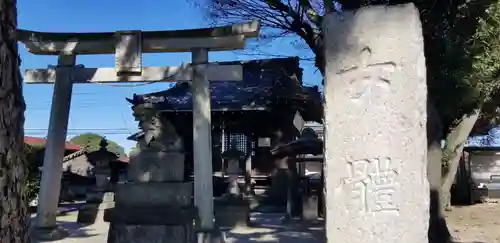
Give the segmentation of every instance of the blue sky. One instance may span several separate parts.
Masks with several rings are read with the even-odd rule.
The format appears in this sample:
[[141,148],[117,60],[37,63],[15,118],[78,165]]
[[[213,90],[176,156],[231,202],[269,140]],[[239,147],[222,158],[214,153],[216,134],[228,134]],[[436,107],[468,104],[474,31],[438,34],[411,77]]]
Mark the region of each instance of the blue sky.
[[[184,29],[208,27],[209,23],[203,16],[202,11],[189,4],[186,0],[150,0],[146,1],[132,0],[100,0],[71,1],[65,0],[18,1],[18,12],[19,28],[38,31],[55,32],[101,32],[133,29],[146,30],[161,30]],[[163,90],[168,87],[169,83],[158,83],[148,85],[132,87],[116,87],[97,84],[80,84],[74,85],[68,131],[68,139],[77,134],[87,132],[95,132],[119,143],[127,150],[134,146],[133,142],[125,140],[128,135],[137,131],[137,125],[132,116],[130,106],[124,98],[132,97],[133,93],[145,93]],[[26,136],[46,137],[53,89],[53,85],[42,85],[32,84],[24,86],[24,97],[27,104],[25,130]],[[143,64],[147,66],[176,66],[190,61],[190,53],[168,53],[164,54],[150,54],[144,55]],[[287,56],[308,55],[307,51],[297,49],[293,43],[297,41],[292,38],[287,38],[265,45],[261,51],[280,56]],[[32,68],[44,68],[57,63],[57,58],[53,56],[41,56],[30,54],[20,44],[20,53],[22,60],[21,69]],[[114,67],[114,55],[95,55],[93,56],[80,56],[76,59],[78,64],[83,64],[87,67]],[[214,61],[239,60],[262,58],[267,56],[256,56],[254,51],[240,52],[211,52],[209,58]],[[304,70],[304,84],[317,84],[321,83],[321,77],[310,62],[304,62],[300,64]]]

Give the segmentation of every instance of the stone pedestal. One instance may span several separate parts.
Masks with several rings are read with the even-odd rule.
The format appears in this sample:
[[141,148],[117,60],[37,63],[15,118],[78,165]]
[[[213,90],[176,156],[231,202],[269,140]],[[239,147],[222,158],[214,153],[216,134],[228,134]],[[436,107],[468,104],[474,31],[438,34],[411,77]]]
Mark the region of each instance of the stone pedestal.
[[104,214],[103,213],[105,209],[112,208],[114,207],[114,192],[102,192],[98,193],[93,193],[93,197],[87,200],[88,201],[79,208],[77,222],[79,223],[88,224],[92,224],[96,222],[96,220],[100,220],[102,222]]
[[230,159],[229,159],[227,165],[228,163],[227,173],[229,177],[228,194],[234,196],[239,196],[240,194],[240,189],[238,183],[238,178],[240,170],[239,166],[239,162],[238,159],[232,158]]
[[308,221],[317,221],[319,218],[318,211],[318,197],[315,195],[308,195],[302,197],[302,219]]
[[312,183],[310,178],[303,177],[303,186],[302,190],[304,190],[300,193],[301,199],[301,211],[302,209],[301,216],[302,220],[309,221],[317,221],[320,217],[320,202],[321,192],[322,188]]
[[143,150],[137,156],[133,158],[129,166],[127,176],[128,183],[115,185],[115,207],[105,211],[105,221],[111,222],[108,237],[108,243],[131,243],[135,242],[146,243],[191,243],[193,238],[193,221],[195,213],[192,203],[192,196],[193,186],[191,182],[184,182],[184,154],[179,152],[169,152],[149,150]]
[[217,226],[223,229],[226,228],[232,228],[240,226],[246,227],[249,223],[250,219],[250,204],[248,199],[242,198],[224,198],[215,200],[214,205],[215,223],[216,221]]
[[70,235],[69,231],[59,226],[49,227],[38,227],[34,225],[33,225],[30,230],[31,233],[30,236],[33,242],[44,241],[53,241],[60,240],[64,239]]

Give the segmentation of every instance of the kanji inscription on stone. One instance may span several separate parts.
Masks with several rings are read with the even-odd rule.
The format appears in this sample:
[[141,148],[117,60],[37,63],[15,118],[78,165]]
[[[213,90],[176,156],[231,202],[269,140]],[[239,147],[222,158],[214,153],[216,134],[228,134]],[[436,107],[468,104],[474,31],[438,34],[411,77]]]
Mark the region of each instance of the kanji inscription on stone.
[[349,68],[340,70],[337,74],[343,78],[347,79],[351,87],[350,92],[351,92],[350,97],[352,101],[357,101],[364,97],[365,95],[373,93],[374,88],[388,89],[391,83],[388,76],[396,70],[396,63],[390,61],[378,63],[370,63],[372,53],[370,47],[366,47],[361,50],[360,57],[360,64]]
[[397,170],[393,167],[391,158],[385,157],[387,158],[381,158],[365,159],[348,162],[348,171],[349,177],[343,182],[348,186],[350,195],[351,202],[363,212],[397,212],[399,210],[393,199],[394,193],[396,192],[395,185],[395,181],[398,174]]

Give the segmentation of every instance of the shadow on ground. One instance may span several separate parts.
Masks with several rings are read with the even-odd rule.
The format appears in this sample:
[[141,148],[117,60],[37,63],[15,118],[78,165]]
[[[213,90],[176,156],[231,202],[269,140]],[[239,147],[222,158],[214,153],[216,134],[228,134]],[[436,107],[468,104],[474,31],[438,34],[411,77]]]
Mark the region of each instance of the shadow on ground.
[[[59,226],[59,230],[49,230],[45,231],[32,229],[32,242],[36,243],[37,242],[77,242],[77,239],[86,238],[102,238],[103,233],[107,233],[107,224],[85,224],[77,223],[77,217],[79,208],[81,204],[66,204],[60,206],[57,219],[57,225]],[[35,220],[35,214],[31,214],[31,221]]]
[[252,243],[256,242],[263,243],[279,242],[294,243],[320,243],[324,242],[324,227],[322,226],[322,222],[304,224],[304,222],[293,222],[284,223],[282,220],[282,214],[254,214],[252,217],[252,222],[255,227],[249,228],[236,228],[227,233],[228,243]]

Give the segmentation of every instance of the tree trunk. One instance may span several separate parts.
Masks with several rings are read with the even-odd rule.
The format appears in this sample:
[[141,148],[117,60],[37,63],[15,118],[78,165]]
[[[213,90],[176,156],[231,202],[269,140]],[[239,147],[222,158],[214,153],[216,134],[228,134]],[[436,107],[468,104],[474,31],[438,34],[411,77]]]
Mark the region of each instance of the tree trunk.
[[444,206],[445,210],[449,210],[451,207],[450,201],[451,197],[450,190],[455,178],[459,164],[463,149],[471,132],[473,127],[477,120],[481,109],[477,108],[470,114],[463,117],[460,121],[448,134],[446,138],[445,146],[443,150],[443,157],[442,161],[447,167],[442,184],[442,195],[441,199]]
[[442,152],[441,148],[442,130],[442,125],[441,125],[438,112],[432,104],[429,101],[427,110],[428,114],[427,126],[428,156],[427,174],[430,190],[430,207],[429,209],[430,213],[428,235],[429,243],[443,243],[451,241],[451,236],[447,226],[441,201],[440,200],[441,196],[442,174]]
[[27,211],[26,192],[25,188],[27,176],[27,170],[24,152],[23,132],[25,103],[22,94],[22,87],[19,69],[20,60],[18,54],[16,35],[17,19],[16,0],[0,0],[0,13],[1,17],[0,22],[0,193],[2,198],[0,208],[0,242],[5,243],[24,243],[29,242],[29,220]]

